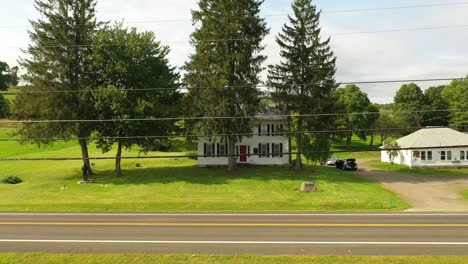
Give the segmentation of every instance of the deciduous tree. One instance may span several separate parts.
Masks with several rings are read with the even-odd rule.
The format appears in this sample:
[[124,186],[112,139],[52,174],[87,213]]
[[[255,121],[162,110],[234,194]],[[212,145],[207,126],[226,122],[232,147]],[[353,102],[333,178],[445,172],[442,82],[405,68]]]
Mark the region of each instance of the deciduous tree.
[[[179,115],[180,101],[180,96],[176,90],[179,77],[174,68],[169,65],[168,56],[169,48],[156,41],[154,33],[150,32],[139,32],[134,28],[130,30],[117,23],[115,26],[103,28],[97,32],[94,42],[93,57],[91,68],[94,86],[100,89],[94,93],[95,108],[99,119],[156,118],[174,117]],[[109,152],[115,143],[117,147],[115,172],[122,176],[121,162],[122,156],[122,149],[129,149],[136,144],[142,151],[155,150],[167,145],[168,138],[156,138],[147,136],[164,136],[170,134],[176,129],[174,121],[134,121],[106,122],[98,123],[96,130],[98,139],[97,146],[105,152]],[[157,91],[144,89],[162,87],[169,89]],[[135,89],[143,89],[139,91]]]

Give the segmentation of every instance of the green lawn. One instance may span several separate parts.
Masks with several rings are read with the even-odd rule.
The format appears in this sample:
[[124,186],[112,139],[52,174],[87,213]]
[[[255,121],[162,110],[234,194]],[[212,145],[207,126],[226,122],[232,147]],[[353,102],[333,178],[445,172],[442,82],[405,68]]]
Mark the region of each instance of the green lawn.
[[13,101],[16,96],[17,95],[9,94],[7,95],[3,95],[5,99],[9,100],[10,102]]
[[415,175],[419,175],[433,177],[453,177],[468,176],[468,168],[446,168],[442,169],[432,168],[410,168],[402,165],[396,164],[384,163],[379,160],[372,160],[368,163],[373,167],[379,169],[390,171]]
[[468,190],[464,190],[463,192],[462,190],[462,194],[464,198],[468,200]]
[[346,256],[340,257],[336,256],[226,256],[170,255],[160,256],[162,255],[89,255],[83,254],[79,255],[57,254],[0,254],[0,264],[26,264],[30,263],[39,264],[60,264],[64,263],[73,264],[94,264],[120,264],[135,263],[182,264],[249,264],[253,263],[262,264],[304,263],[311,264],[406,264],[410,263],[427,264],[463,264],[468,262],[468,257],[358,257]]
[[[377,211],[406,209],[409,205],[387,190],[374,183],[361,179],[353,173],[324,167],[310,168],[303,172],[297,173],[286,168],[270,167],[242,168],[236,175],[227,174],[224,168],[197,168],[195,160],[182,159],[136,160],[123,160],[124,177],[117,177],[112,173],[114,160],[100,161],[93,161],[97,175],[93,184],[87,185],[76,184],[81,178],[81,163],[77,161],[32,161],[0,162],[0,178],[11,175],[19,176],[26,181],[18,185],[0,185],[0,211],[64,211],[68,212],[99,211],[147,211],[170,212],[193,211],[299,211]],[[11,157],[23,151],[22,157],[80,157],[79,147],[72,142],[56,144],[50,149],[37,150],[31,147],[11,142],[0,142],[1,157]],[[307,181],[318,182],[319,193],[299,193],[294,191]],[[91,156],[112,156],[113,153],[103,155],[94,146],[90,146]],[[183,155],[185,152],[161,153],[151,153],[151,155]],[[394,208],[389,208],[388,201],[391,197],[394,201]],[[138,155],[137,151],[124,153],[126,155]],[[136,167],[137,162],[143,167]],[[63,190],[64,185],[69,188]]]

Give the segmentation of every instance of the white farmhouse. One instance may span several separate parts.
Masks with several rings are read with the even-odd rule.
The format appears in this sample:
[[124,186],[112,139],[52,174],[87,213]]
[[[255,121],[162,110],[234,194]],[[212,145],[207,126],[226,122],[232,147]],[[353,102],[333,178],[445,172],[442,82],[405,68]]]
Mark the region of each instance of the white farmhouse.
[[[289,137],[285,133],[288,122],[288,118],[283,116],[277,116],[277,113],[270,112],[258,116],[255,120],[252,130],[253,137],[243,137],[241,142],[236,143],[236,156],[238,164],[262,165],[286,165],[290,163],[290,155],[285,153],[290,153],[290,148]],[[219,137],[209,138],[200,137],[198,143],[198,163],[200,167],[211,166],[219,166],[228,164],[228,146],[227,142]]]
[[[411,167],[468,167],[468,135],[449,128],[427,127],[396,141],[401,149],[405,150],[398,150],[398,156],[395,156],[394,163],[404,165]],[[391,162],[388,152],[382,149],[381,154],[381,161],[389,163]]]

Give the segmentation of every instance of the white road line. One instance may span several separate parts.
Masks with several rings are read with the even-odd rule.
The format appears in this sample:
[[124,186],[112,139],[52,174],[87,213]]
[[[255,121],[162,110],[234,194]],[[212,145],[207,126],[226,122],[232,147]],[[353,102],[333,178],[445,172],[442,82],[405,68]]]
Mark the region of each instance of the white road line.
[[349,213],[283,213],[285,214],[279,213],[0,213],[0,216],[241,216],[289,216],[295,217],[299,216],[338,216],[336,217],[345,216],[411,216],[468,216],[468,213],[374,213],[376,214],[368,213],[355,213],[357,214]]
[[256,244],[260,245],[264,244],[268,245],[272,244],[279,245],[426,245],[430,246],[435,245],[451,245],[468,246],[468,242],[380,242],[358,241],[281,241],[149,241],[141,240],[143,241],[127,240],[56,240],[34,239],[0,239],[0,243],[85,243],[108,244]]

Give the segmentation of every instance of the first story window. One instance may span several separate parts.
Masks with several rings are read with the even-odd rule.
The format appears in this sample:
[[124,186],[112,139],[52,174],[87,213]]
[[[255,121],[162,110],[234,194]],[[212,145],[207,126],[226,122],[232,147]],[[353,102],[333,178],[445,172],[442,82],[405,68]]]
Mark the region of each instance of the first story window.
[[205,143],[204,146],[204,157],[214,157],[215,155],[215,144],[213,143]]
[[262,157],[269,157],[269,144],[259,144],[259,155],[260,153],[259,157],[261,158]]
[[217,151],[218,157],[226,157],[227,155],[227,144],[221,143],[217,143]]
[[444,161],[451,161],[452,159],[452,151],[441,151],[441,160]]
[[280,144],[272,144],[273,153],[273,157],[283,157],[283,145],[282,143]]
[[420,159],[421,157],[421,152],[419,151],[414,151],[413,154],[413,159]]
[[432,161],[432,151],[422,151],[421,154],[421,160],[424,161]]
[[460,160],[467,160],[468,155],[468,151],[460,151]]

